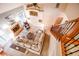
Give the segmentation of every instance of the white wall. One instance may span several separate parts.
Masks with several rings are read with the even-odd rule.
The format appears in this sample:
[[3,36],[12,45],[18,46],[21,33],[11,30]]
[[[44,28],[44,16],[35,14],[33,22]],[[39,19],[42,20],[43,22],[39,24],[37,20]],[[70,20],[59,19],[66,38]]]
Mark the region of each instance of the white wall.
[[67,16],[69,19],[69,20],[76,19],[78,16],[79,18],[79,4],[75,3],[72,3],[68,4],[66,9],[65,12]]
[[67,21],[67,18],[65,14],[59,10],[55,8],[56,6],[56,4],[52,4],[54,3],[50,4],[52,3],[48,4],[43,4],[44,9],[43,16],[43,23],[45,24],[46,28],[47,28],[52,25],[53,25],[57,17],[63,17],[64,19],[63,23],[66,19]]
[[24,4],[22,3],[0,3],[0,14],[8,11],[18,7]]
[[[40,23],[39,23],[39,19],[41,19],[43,21],[41,23],[45,25],[50,25],[52,23],[53,24],[54,17],[55,15],[58,16],[54,13],[55,10],[53,11],[54,8],[55,8],[56,4],[52,4],[52,3],[42,3],[42,4],[39,4],[41,8],[41,6],[44,11],[41,12],[38,12],[38,16],[35,17],[32,17],[30,18],[31,23],[33,23],[33,25],[37,25],[38,24],[39,25]],[[53,11],[53,12],[52,11]],[[54,15],[55,14],[55,15]],[[51,23],[50,22],[51,22]]]
[[[67,18],[65,14],[59,10],[54,7],[56,7],[56,3],[42,3],[44,4],[39,4],[42,8],[44,11],[42,12],[38,12],[38,16],[34,17],[30,17],[29,23],[30,21],[33,25],[37,25],[38,24],[39,26],[40,22],[39,24],[39,19],[41,19],[43,21],[40,23],[45,25],[45,29],[46,29],[52,25],[53,25],[57,17],[59,17],[59,16],[64,18],[63,22],[62,23],[66,20],[67,20]],[[27,13],[26,12],[26,14],[27,14]]]

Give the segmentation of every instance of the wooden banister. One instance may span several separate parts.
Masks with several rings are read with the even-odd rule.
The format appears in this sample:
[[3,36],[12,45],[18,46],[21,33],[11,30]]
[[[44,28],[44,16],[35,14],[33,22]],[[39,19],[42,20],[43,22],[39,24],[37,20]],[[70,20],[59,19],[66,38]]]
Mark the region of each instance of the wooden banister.
[[71,38],[78,34],[79,32],[79,21],[77,22],[76,23],[74,26],[66,35]]
[[[57,32],[60,30],[57,31],[52,27],[50,31],[52,34],[52,36],[53,34],[55,38],[60,40],[60,39],[62,36],[63,35]],[[52,31],[52,29],[53,29],[53,30]]]
[[[56,26],[52,26],[51,30],[50,31],[52,33],[52,35],[54,35],[57,40],[61,41],[62,54],[64,57],[65,55],[69,55],[67,53],[66,47],[70,46],[72,44],[76,45],[70,48],[71,49],[77,46],[77,45],[79,45],[79,40],[76,40],[73,37],[76,36],[79,33],[79,18],[76,19],[74,20],[68,21],[63,24],[59,25],[58,26],[56,25]],[[75,53],[75,52],[70,52],[70,54]],[[62,28],[62,25],[64,25],[64,27]],[[67,43],[70,43],[66,46]],[[67,32],[68,29],[70,30]],[[66,26],[69,26],[69,27],[66,27]],[[65,33],[66,31],[67,33]],[[68,28],[66,29],[66,28]],[[63,31],[61,32],[61,31]],[[74,24],[73,23],[74,23]],[[67,25],[66,24],[67,24]],[[73,25],[72,24],[73,24]],[[72,26],[71,25],[72,25]],[[71,28],[70,28],[71,27]],[[62,29],[61,29],[62,28]]]

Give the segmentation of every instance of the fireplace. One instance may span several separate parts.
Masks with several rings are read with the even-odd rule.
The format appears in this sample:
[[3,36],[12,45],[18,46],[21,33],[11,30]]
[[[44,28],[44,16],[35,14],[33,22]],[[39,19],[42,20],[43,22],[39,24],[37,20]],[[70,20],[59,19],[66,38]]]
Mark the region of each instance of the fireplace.
[[18,24],[20,23],[15,23],[15,24],[11,26],[11,30],[14,34],[16,36],[24,29]]

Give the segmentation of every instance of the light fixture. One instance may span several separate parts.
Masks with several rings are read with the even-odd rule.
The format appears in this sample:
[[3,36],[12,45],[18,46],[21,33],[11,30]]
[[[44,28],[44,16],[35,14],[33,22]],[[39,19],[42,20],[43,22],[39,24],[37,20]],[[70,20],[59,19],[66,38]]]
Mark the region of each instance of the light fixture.
[[27,7],[27,9],[32,9],[40,11],[43,11],[40,6],[36,3],[31,3],[33,4],[28,4]]

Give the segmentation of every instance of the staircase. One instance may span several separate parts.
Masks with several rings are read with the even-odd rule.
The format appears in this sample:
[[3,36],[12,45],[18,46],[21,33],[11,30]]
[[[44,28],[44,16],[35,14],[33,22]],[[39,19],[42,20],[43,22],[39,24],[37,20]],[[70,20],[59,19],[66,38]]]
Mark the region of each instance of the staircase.
[[77,19],[69,21],[66,21],[64,24],[58,25],[55,26],[55,25],[51,27],[50,33],[51,32],[54,37],[55,35],[55,38],[61,42],[62,54],[64,56],[79,56],[79,18],[77,18]]

